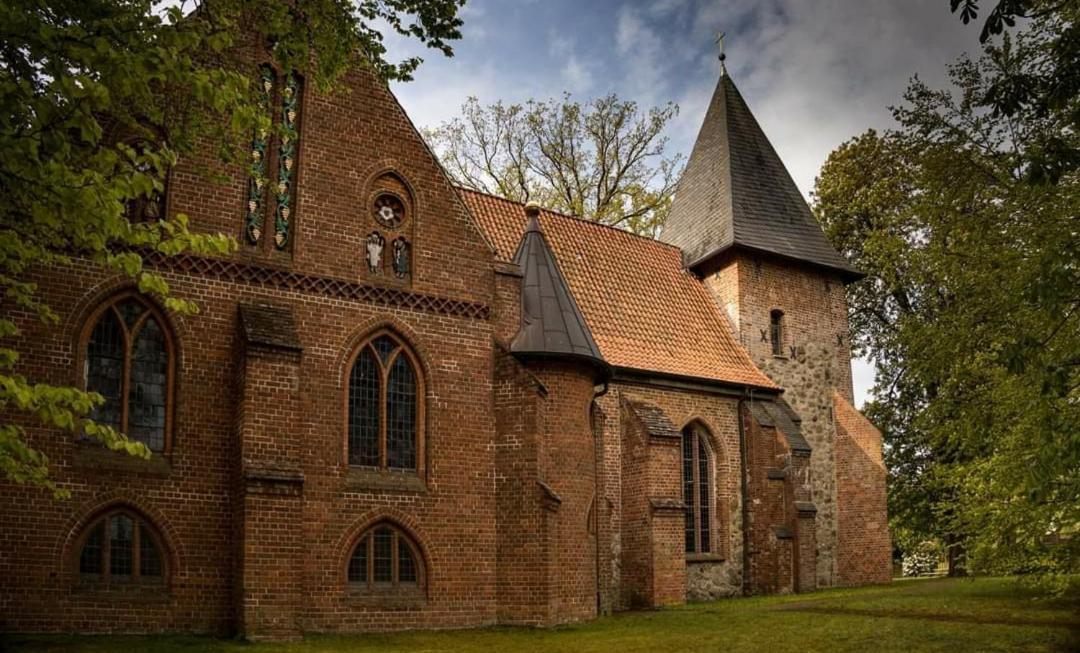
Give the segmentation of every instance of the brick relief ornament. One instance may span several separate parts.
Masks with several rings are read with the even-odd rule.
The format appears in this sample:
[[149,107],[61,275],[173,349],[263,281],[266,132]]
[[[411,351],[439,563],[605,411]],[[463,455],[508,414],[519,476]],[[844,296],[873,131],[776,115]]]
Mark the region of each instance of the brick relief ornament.
[[297,126],[299,104],[300,84],[295,75],[290,74],[286,76],[282,94],[280,136],[280,143],[278,155],[278,178],[276,190],[277,205],[275,215],[275,246],[280,250],[286,247],[291,236],[290,226],[293,179],[295,175],[297,149],[299,137]]
[[373,231],[368,236],[365,243],[366,252],[365,256],[367,263],[369,272],[373,274],[380,274],[382,267],[382,258],[385,245],[385,238],[377,231]]
[[[245,233],[250,244],[257,244],[262,234],[265,188],[267,181],[267,162],[269,139],[269,129],[257,129],[253,137],[251,147],[251,161]],[[275,79],[273,71],[268,65],[260,66],[260,74],[258,99],[264,111],[270,113],[270,99],[273,91]]]
[[392,242],[392,265],[396,278],[403,279],[409,275],[411,262],[410,243],[401,235]]

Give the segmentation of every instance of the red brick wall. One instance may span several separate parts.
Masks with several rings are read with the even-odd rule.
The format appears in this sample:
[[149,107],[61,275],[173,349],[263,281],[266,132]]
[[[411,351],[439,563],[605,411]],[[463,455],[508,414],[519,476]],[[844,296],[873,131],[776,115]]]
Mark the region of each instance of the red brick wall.
[[882,440],[880,432],[839,394],[835,398],[835,416],[837,427],[837,480],[839,500],[838,552],[840,585],[853,585],[890,582],[891,577],[891,541],[887,523],[885,486],[886,476],[882,458]]
[[[237,527],[242,515],[275,514],[283,520],[279,528],[302,537],[303,563],[296,577],[262,579],[260,592],[291,592],[300,581],[304,600],[287,612],[257,614],[258,623],[295,620],[306,631],[465,626],[495,623],[496,611],[495,467],[490,307],[494,280],[492,255],[450,185],[392,96],[370,77],[350,76],[351,93],[330,98],[304,93],[294,242],[290,254],[243,247],[231,260],[256,266],[242,269],[189,260],[164,272],[176,295],[197,301],[200,314],[173,318],[178,345],[174,450],[162,459],[143,465],[77,444],[64,433],[32,427],[29,441],[49,455],[54,476],[73,496],[58,502],[43,491],[5,485],[0,510],[0,629],[24,631],[232,631],[239,625],[236,595],[245,587],[240,572],[255,550],[237,551],[242,535],[268,544],[274,527]],[[415,483],[390,487],[351,475],[345,460],[344,366],[354,348],[369,332],[385,325],[395,330],[417,352],[426,389],[426,474]],[[71,541],[98,507],[115,499],[137,507],[163,535],[171,564],[168,592],[146,593],[73,591]],[[82,262],[70,267],[40,273],[42,293],[62,319],[57,327],[42,326],[25,314],[14,312],[24,334],[16,345],[24,355],[17,371],[41,382],[76,382],[77,337],[88,313],[123,282]],[[302,347],[289,409],[269,390],[257,416],[238,410],[238,302],[270,301],[291,310]],[[405,605],[379,604],[348,594],[344,570],[355,539],[377,519],[389,519],[412,535],[423,552],[428,584],[425,598]],[[372,225],[367,199],[371,179],[390,168],[411,188],[414,273],[410,279],[368,276],[359,243]],[[170,179],[168,211],[188,213],[195,229],[241,235],[247,183],[237,168],[223,186],[197,176],[200,161],[183,161]],[[257,452],[263,437],[283,447],[272,456],[294,456],[304,479],[298,500],[276,496],[240,497],[238,424],[255,419],[259,434],[249,442]],[[386,289],[374,293],[346,282]]]

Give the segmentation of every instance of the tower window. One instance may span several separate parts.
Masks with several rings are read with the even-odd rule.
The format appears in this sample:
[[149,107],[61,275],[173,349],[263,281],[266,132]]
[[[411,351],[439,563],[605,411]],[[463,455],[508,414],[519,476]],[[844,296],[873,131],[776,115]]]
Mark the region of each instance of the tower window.
[[775,309],[770,312],[770,343],[773,356],[783,356],[784,339],[785,333],[784,313],[781,310]]

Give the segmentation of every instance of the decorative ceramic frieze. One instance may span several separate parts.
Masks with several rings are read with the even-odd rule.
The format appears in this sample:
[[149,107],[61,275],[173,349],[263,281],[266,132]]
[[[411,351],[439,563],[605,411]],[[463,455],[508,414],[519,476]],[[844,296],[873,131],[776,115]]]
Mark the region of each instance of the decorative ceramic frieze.
[[[267,161],[270,130],[261,128],[256,130],[252,140],[248,198],[245,231],[249,243],[257,245],[262,234],[263,226],[265,187],[267,182]],[[275,78],[273,70],[268,66],[260,66],[260,74],[258,99],[263,110],[270,113],[270,100],[274,88]]]
[[275,233],[274,244],[279,249],[283,249],[287,246],[291,236],[291,207],[293,196],[293,180],[295,176],[296,158],[299,136],[297,127],[299,107],[300,83],[295,74],[288,74],[285,79],[281,101],[280,141],[278,155],[278,176],[276,188]]

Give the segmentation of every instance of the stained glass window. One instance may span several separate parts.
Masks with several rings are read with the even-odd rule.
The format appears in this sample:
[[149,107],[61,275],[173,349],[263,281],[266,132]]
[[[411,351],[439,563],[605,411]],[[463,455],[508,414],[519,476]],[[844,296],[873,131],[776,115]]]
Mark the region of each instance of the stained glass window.
[[139,518],[124,510],[117,510],[104,515],[92,523],[82,542],[78,560],[78,572],[84,576],[93,576],[93,583],[106,585],[113,581],[126,583],[139,582],[160,583],[164,576],[164,563],[158,541],[151,531],[150,527]]
[[348,582],[354,589],[376,591],[415,588],[419,587],[422,578],[421,569],[416,556],[416,547],[405,533],[395,526],[383,523],[375,526],[364,533],[358,540],[349,561],[347,573]]
[[362,346],[355,360],[349,378],[348,397],[348,428],[349,464],[396,470],[419,470],[420,391],[418,378],[411,357],[399,340],[387,334],[380,334]]
[[94,409],[91,417],[96,421],[114,427],[156,452],[165,451],[170,385],[170,343],[159,314],[136,295],[126,295],[105,308],[101,313],[87,340],[84,371],[87,390],[101,394],[105,401]]
[[708,448],[705,440],[707,436],[698,425],[690,425],[683,430],[682,454],[683,496],[686,509],[685,530],[685,552],[690,553],[707,553],[712,551],[711,532],[712,526],[711,495],[711,472]]

